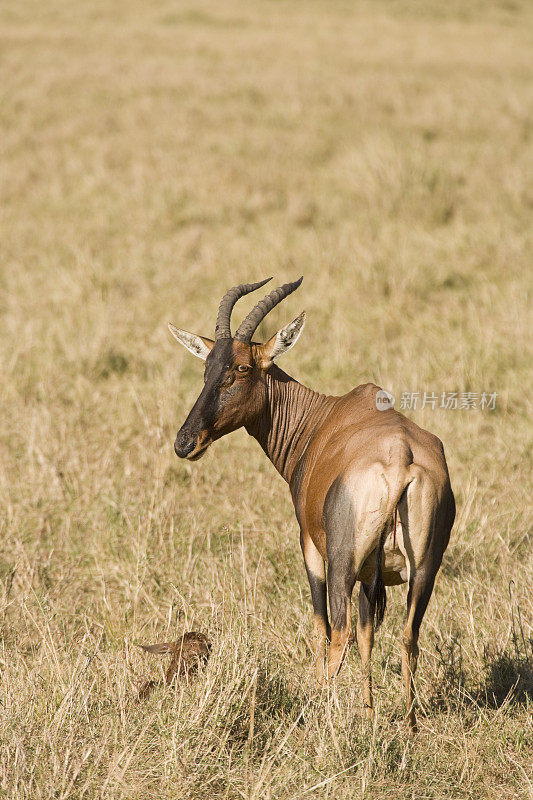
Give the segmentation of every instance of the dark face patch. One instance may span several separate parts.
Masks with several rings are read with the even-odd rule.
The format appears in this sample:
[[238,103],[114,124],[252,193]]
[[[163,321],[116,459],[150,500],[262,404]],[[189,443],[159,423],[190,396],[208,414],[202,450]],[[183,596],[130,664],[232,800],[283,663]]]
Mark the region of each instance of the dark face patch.
[[227,376],[233,362],[232,339],[222,339],[216,342],[206,360],[204,375],[204,386],[198,398],[181,429],[187,428],[192,433],[198,434],[202,430],[211,430],[215,422],[219,406],[219,391]]
[[198,405],[197,411],[203,423],[202,427],[211,430],[215,422],[220,403],[220,390],[233,365],[233,341],[229,339],[221,339],[216,342],[206,360],[204,375],[204,387],[195,405],[191,411],[190,417]]

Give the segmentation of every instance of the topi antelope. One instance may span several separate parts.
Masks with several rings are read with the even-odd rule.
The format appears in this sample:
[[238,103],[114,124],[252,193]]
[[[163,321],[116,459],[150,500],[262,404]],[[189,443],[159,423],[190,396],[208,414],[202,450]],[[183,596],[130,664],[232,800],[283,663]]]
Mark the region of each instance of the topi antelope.
[[[370,659],[375,630],[382,622],[386,604],[385,586],[408,582],[407,619],[402,639],[402,667],[409,727],[415,729],[413,676],[417,665],[419,631],[455,518],[455,503],[441,441],[391,407],[378,411],[380,387],[368,382],[341,396],[325,396],[307,388],[278,368],[274,361],[295,344],[304,326],[305,312],[263,344],[251,341],[256,328],[269,312],[300,285],[303,278],[274,290],[255,306],[232,336],[230,325],[231,312],[238,299],[264,285],[267,281],[230,288],[219,305],[214,341],[168,325],[175,338],[205,363],[204,386],[175,440],[175,454],[190,461],[199,460],[213,441],[242,426],[257,440],[277,470],[289,485],[300,530],[300,540],[313,603],[317,682],[322,685],[336,676],[347,648],[352,639],[350,605],[355,580],[360,581],[357,639],[363,669],[363,707],[365,716],[372,716],[372,693]],[[327,671],[324,667],[326,640],[330,641]],[[328,592],[331,624],[327,613]]]

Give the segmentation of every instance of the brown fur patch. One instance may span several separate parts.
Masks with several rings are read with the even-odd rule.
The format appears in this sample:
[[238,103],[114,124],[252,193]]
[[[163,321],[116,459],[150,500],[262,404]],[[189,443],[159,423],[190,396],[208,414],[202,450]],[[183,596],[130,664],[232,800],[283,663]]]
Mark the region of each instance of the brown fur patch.
[[[188,676],[196,671],[201,663],[205,663],[209,657],[211,647],[211,643],[205,634],[194,631],[185,633],[182,637],[172,642],[160,643],[149,645],[137,645],[147,652],[157,654],[171,654],[171,659],[165,675],[165,682],[168,686],[175,676]],[[152,679],[143,683],[138,693],[138,700],[145,699],[159,683]]]

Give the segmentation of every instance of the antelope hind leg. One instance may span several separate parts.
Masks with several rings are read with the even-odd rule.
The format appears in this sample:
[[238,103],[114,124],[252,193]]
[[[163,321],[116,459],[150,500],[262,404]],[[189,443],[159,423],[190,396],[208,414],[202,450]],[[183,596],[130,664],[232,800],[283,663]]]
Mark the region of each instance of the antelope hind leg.
[[374,642],[374,627],[370,603],[367,596],[369,587],[361,583],[359,594],[359,608],[357,626],[357,643],[361,658],[362,674],[363,686],[362,684],[363,703],[362,712],[364,718],[371,719],[373,711],[371,661],[371,654]]
[[324,683],[324,665],[326,649],[326,642],[331,638],[331,632],[327,610],[327,592],[325,562],[308,534],[301,531],[300,541],[310,588],[314,614],[313,626],[314,630],[315,671],[316,683],[320,688]]
[[327,672],[328,681],[334,678],[339,671],[348,648],[353,639],[353,634],[351,624],[351,596],[355,580],[353,569],[353,560],[335,559],[329,562],[328,573],[328,587],[330,607],[331,625],[332,629]]

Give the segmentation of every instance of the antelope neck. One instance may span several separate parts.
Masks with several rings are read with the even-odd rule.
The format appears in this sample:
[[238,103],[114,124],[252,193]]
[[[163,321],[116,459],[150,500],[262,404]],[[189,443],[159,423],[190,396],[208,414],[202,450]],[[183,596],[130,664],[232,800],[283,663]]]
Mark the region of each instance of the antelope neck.
[[335,403],[336,398],[320,394],[298,382],[274,365],[265,374],[267,400],[266,407],[253,424],[247,427],[247,432],[255,438],[277,470],[286,481],[290,482],[294,468],[305,451],[313,433],[318,429]]

